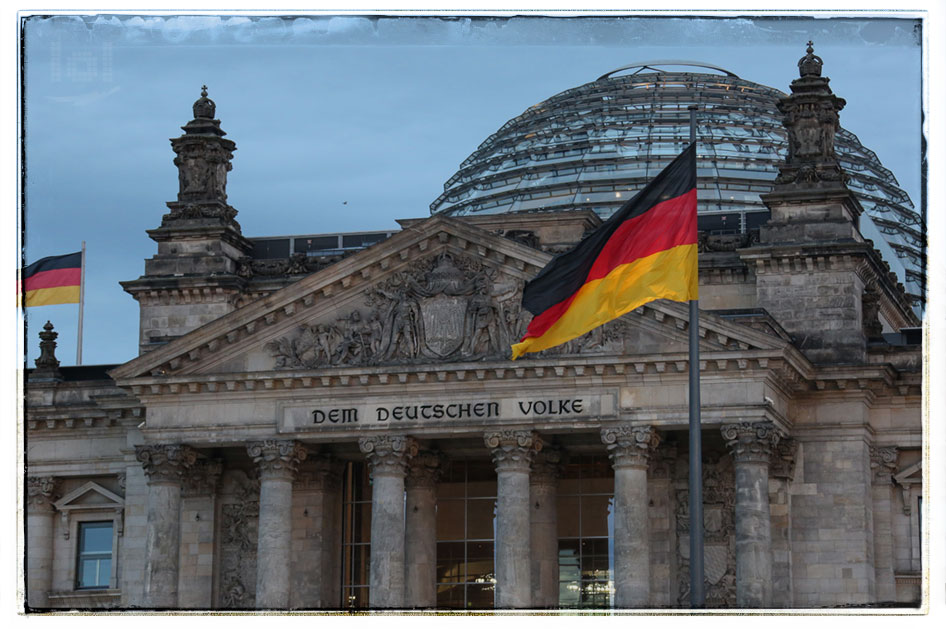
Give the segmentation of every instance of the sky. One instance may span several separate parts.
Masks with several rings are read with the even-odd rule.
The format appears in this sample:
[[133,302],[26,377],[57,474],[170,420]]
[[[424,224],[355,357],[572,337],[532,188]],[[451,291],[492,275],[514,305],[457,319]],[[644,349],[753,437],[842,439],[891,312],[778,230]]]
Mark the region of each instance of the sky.
[[[23,89],[25,178],[24,237],[25,263],[87,247],[83,364],[121,364],[137,355],[138,306],[118,282],[138,278],[157,247],[144,231],[158,227],[179,186],[169,139],[181,135],[180,127],[192,118],[191,106],[206,83],[222,127],[237,146],[228,180],[228,195],[246,237],[394,229],[395,219],[429,216],[429,206],[461,163],[490,134],[535,103],[629,63],[661,59],[700,61],[726,68],[742,78],[786,91],[811,38],[835,93],[847,101],[840,122],[892,170],[919,210],[922,47],[916,20],[903,18],[713,17],[406,17],[201,15],[152,14],[31,17],[24,21]],[[28,367],[38,355],[38,331],[50,319],[59,333],[57,356],[64,366],[75,364],[78,307],[74,304],[31,308],[26,312]]]

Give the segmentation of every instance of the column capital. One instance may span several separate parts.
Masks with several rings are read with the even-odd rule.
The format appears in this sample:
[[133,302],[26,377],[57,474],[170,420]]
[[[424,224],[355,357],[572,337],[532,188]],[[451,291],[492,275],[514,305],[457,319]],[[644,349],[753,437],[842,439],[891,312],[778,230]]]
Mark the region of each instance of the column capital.
[[180,444],[155,444],[155,445],[135,446],[136,459],[141,463],[148,478],[149,484],[160,483],[169,483],[180,484],[186,474],[197,460],[197,451],[189,446]]
[[535,431],[521,430],[502,430],[485,432],[484,437],[485,445],[490,449],[497,471],[528,471],[534,455],[542,449],[543,444],[540,436]]
[[444,456],[440,452],[430,451],[421,451],[411,459],[407,472],[406,483],[407,488],[433,488],[443,473],[442,465],[444,461]]
[[31,476],[27,478],[27,502],[29,511],[40,513],[45,512],[51,513],[55,510],[53,504],[60,496],[59,488],[61,483],[61,478],[50,476]]
[[290,480],[294,478],[300,463],[306,459],[307,451],[305,447],[296,440],[264,440],[246,443],[247,452],[257,466],[261,480],[275,479]]
[[379,476],[392,476],[405,477],[408,462],[418,453],[418,447],[416,442],[412,437],[400,435],[380,435],[369,437],[363,437],[358,440],[359,448],[366,456],[372,478]]
[[563,465],[564,455],[560,447],[556,446],[546,446],[541,451],[536,453],[533,458],[530,479],[531,485],[555,485],[560,477]]
[[769,463],[773,448],[778,445],[781,435],[779,429],[770,422],[740,422],[721,426],[721,433],[735,462],[746,463]]
[[650,456],[660,443],[660,438],[653,426],[643,426],[627,424],[623,424],[618,426],[601,428],[601,441],[606,445],[614,468],[627,467],[647,469]]
[[324,454],[313,457],[308,457],[304,463],[300,464],[294,480],[294,489],[303,491],[308,490],[331,492],[335,491],[340,487],[342,475],[342,463],[331,455]]
[[216,493],[217,485],[223,470],[223,463],[221,459],[197,459],[187,474],[182,478],[182,497],[211,496]]
[[896,470],[897,462],[897,448],[892,446],[890,447],[877,447],[871,446],[869,450],[872,475],[872,484],[877,485],[887,485],[892,484],[892,477]]
[[774,446],[770,463],[770,475],[777,478],[783,478],[790,481],[794,479],[795,464],[798,446],[798,442],[792,438],[778,439],[778,443]]

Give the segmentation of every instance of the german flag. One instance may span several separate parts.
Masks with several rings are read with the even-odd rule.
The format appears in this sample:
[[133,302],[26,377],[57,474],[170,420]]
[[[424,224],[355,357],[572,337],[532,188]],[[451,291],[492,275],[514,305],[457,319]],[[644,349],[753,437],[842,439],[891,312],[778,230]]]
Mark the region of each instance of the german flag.
[[22,293],[25,297],[24,303],[26,307],[70,303],[79,303],[80,297],[82,251],[70,254],[43,258],[31,264],[24,269],[22,276]]
[[644,188],[573,249],[556,257],[524,287],[522,305],[534,315],[522,340],[511,347],[513,360],[525,353],[536,352],[562,344],[658,298],[685,301],[698,299],[696,159],[695,144],[691,144]]

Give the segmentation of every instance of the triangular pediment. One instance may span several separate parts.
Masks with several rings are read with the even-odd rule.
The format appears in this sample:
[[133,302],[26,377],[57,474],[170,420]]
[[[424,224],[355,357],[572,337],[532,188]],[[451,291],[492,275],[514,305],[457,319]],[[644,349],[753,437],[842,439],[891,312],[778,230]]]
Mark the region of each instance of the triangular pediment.
[[90,481],[70,492],[53,504],[57,510],[63,511],[82,509],[121,508],[124,504],[124,499],[98,484]]
[[[453,218],[434,217],[412,225],[387,240],[237,310],[110,372],[115,379],[171,375],[262,372],[424,363],[508,360],[510,345],[520,339],[532,315],[520,309],[522,288],[553,256]],[[643,354],[687,352],[688,305],[660,300],[640,308],[580,338],[527,358],[604,354]],[[706,351],[773,349],[786,345],[785,339],[706,313],[701,316],[701,350]]]

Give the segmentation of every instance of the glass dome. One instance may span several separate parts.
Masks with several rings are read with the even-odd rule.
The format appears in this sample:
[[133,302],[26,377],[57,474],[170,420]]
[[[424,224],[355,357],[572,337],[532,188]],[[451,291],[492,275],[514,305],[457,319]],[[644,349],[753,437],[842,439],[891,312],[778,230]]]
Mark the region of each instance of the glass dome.
[[[773,88],[747,81],[719,67],[700,65],[719,74],[661,69],[701,64],[677,61],[644,63],[618,69],[592,82],[557,94],[505,123],[470,155],[444,186],[444,192],[430,205],[431,213],[451,216],[591,209],[606,219],[687,146],[689,135],[689,105],[698,105],[698,210],[701,230],[717,234],[749,233],[770,217],[759,196],[771,190],[788,145],[776,102],[787,95]],[[873,240],[916,303],[921,303],[923,270],[922,248],[923,226],[914,206],[891,172],[850,132],[841,128],[834,143],[840,162],[850,176],[849,186],[863,206],[862,233]]]

